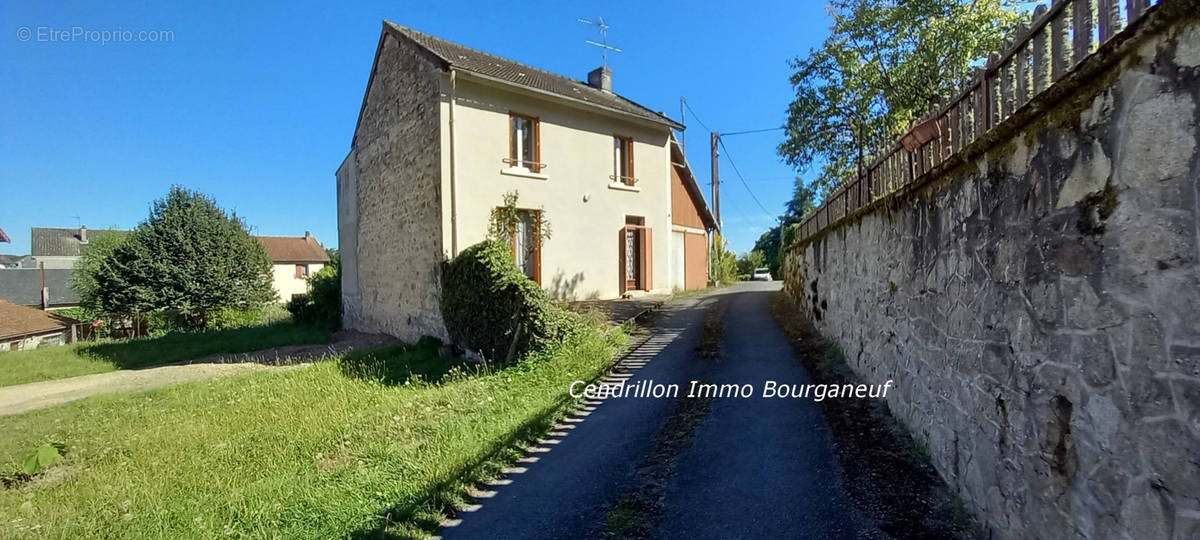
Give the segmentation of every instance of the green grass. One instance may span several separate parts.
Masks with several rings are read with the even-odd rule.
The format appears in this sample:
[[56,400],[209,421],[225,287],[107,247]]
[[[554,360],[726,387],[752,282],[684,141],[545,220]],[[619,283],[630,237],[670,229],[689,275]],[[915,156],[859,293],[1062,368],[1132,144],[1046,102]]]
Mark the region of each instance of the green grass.
[[240,375],[135,394],[105,395],[0,420],[0,471],[14,471],[24,457],[46,442],[66,444],[65,459],[20,488],[0,489],[0,537],[204,538],[218,536],[265,538],[404,537],[432,530],[447,506],[462,501],[469,480],[493,474],[501,464],[517,456],[513,445],[543,434],[570,400],[566,390],[573,379],[590,379],[608,367],[624,335],[615,331],[606,336],[590,332],[522,364],[469,376],[436,356],[436,345],[427,343],[320,362],[309,367]]
[[284,322],[271,325],[195,333],[172,333],[159,337],[74,343],[69,345],[0,353],[0,387],[116,370],[142,368],[189,360],[215,354],[244,352],[291,344],[326,343],[330,337],[326,330]]

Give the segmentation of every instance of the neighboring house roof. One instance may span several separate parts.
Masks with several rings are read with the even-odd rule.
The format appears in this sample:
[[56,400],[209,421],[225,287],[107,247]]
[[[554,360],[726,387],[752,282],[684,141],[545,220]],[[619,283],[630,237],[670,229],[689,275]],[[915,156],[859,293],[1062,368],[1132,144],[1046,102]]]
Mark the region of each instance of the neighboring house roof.
[[313,236],[306,234],[305,236],[299,237],[269,236],[256,236],[257,240],[262,244],[269,257],[276,263],[325,263],[330,261],[329,257],[324,247]]
[[[41,306],[42,269],[0,269],[0,299],[26,306]],[[78,294],[72,286],[72,269],[67,269],[44,269],[46,287],[49,293],[49,302],[51,306],[69,306],[78,305],[80,301]]]
[[3,267],[13,265],[18,266],[30,256],[26,255],[16,255],[0,254],[0,267]]
[[49,228],[33,227],[31,231],[31,255],[35,257],[42,256],[61,256],[76,257],[81,255],[86,251],[88,244],[81,241],[81,232],[86,231],[89,241],[96,239],[99,235],[116,234],[125,235],[130,231],[113,229],[86,230],[86,227],[80,228]]
[[671,160],[673,165],[682,171],[681,177],[684,185],[696,206],[702,220],[708,228],[720,232],[720,227],[708,206],[705,197],[680,145],[672,134],[671,139]]
[[406,38],[442,61],[446,66],[480,75],[494,80],[551,94],[597,107],[630,115],[681,130],[684,126],[663,115],[615,93],[597,89],[583,82],[493,55],[452,42],[384,20],[384,28]]
[[0,339],[12,338],[45,333],[66,328],[75,321],[38,309],[16,304],[0,298]]

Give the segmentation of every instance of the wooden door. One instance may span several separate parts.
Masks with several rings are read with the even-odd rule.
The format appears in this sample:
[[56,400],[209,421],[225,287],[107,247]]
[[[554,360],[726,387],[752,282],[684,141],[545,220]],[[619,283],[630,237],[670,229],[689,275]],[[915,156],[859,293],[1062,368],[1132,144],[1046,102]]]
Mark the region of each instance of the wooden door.
[[621,294],[633,290],[651,290],[652,258],[651,229],[643,226],[633,225],[627,225],[620,230],[619,240],[620,244],[619,254],[620,288]]

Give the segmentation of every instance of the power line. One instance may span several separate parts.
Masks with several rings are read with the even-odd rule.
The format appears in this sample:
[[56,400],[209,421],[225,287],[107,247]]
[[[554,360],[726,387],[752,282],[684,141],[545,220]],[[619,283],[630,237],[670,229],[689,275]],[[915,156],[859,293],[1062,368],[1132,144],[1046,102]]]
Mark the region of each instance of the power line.
[[728,161],[744,187],[751,197],[765,214],[773,219],[776,218],[765,207],[754,194],[743,176],[733,160],[730,153],[722,140],[718,137],[718,143],[724,152],[726,160]]
[[782,130],[786,128],[781,126],[780,127],[766,128],[761,129],[749,130],[727,133],[721,133],[721,136],[726,136],[741,135],[759,133]]
[[691,112],[692,115],[700,125],[702,127],[707,131],[713,132],[699,117],[691,106],[685,100],[684,104],[686,109]]

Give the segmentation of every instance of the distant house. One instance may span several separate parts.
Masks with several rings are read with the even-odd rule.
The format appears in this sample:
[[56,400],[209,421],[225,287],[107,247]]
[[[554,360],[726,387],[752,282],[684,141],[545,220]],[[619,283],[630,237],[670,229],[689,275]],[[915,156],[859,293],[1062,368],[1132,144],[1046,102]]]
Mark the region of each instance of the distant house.
[[325,248],[307,230],[303,237],[263,236],[255,236],[273,262],[273,284],[280,300],[284,302],[306,293],[308,285],[307,278],[323,268],[330,260]]
[[71,327],[77,321],[41,310],[17,304],[0,299],[0,351],[10,351],[32,349],[44,346],[65,344],[71,341]]
[[44,270],[30,268],[0,269],[0,299],[23,306],[42,307],[42,292],[43,276],[47,295],[47,308],[63,308],[79,306],[79,296],[72,285],[72,269],[57,268]]
[[[518,192],[519,220],[511,246],[515,264],[558,300],[614,297],[704,287],[708,281],[708,235],[718,227],[671,131],[685,126],[614,91],[612,70],[605,66],[589,71],[585,81],[558,75],[385,21],[348,155],[337,171],[339,235],[345,327],[415,339],[421,335],[445,336],[440,310],[440,262],[487,237],[490,212],[503,203],[506,192]],[[553,238],[543,246],[534,240],[543,210],[552,226]]]
[[77,228],[49,228],[37,227],[31,228],[31,265],[23,266],[36,268],[43,265],[47,269],[72,269],[75,263],[87,250],[91,242],[101,235],[115,234],[126,235],[129,231],[113,229],[106,229],[89,231],[85,225]]
[[26,267],[32,267],[32,258],[28,255],[16,255],[0,254],[0,269],[10,269]]

